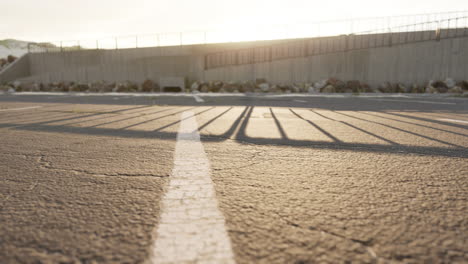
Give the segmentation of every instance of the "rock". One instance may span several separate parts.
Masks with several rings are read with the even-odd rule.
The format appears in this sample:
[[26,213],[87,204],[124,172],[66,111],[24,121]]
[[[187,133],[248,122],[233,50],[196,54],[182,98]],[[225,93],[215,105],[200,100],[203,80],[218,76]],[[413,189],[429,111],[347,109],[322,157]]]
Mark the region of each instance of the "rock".
[[314,86],[310,86],[308,89],[308,93],[313,94],[314,94],[318,93]]
[[290,85],[286,84],[280,84],[276,85],[276,86],[278,90],[279,88],[280,92],[285,92],[289,90],[291,90],[291,89]]
[[362,91],[362,87],[360,81],[356,80],[350,80],[352,81],[347,81],[346,84],[347,90],[351,90],[351,92],[356,93],[358,93]]
[[117,84],[112,91],[115,92],[137,92],[138,90],[138,85],[134,83],[129,81],[125,81],[125,82]]
[[438,81],[433,81],[435,82],[430,82],[430,85],[436,89],[438,93],[446,93],[448,90],[448,86],[444,83],[446,82]]
[[36,92],[40,91],[39,86],[37,83],[33,82],[27,82],[29,83],[25,83],[21,84],[22,91],[25,92],[29,92],[33,91]]
[[209,84],[203,83],[205,84],[201,84],[199,88],[200,88],[200,92],[205,93],[206,93],[210,92],[210,88]]
[[196,82],[193,82],[190,88],[190,89],[192,92],[194,91],[198,91],[201,89],[199,89],[200,87],[200,83],[198,81],[194,81]]
[[258,88],[263,92],[268,92],[270,88],[269,84],[267,83],[262,83],[258,85]]
[[415,83],[414,82],[411,86],[411,93],[422,93],[424,92],[424,88]]
[[8,62],[7,59],[1,58],[0,59],[0,68],[4,67]]
[[353,91],[349,89],[347,89],[346,83],[336,78],[329,78],[327,81],[327,85],[331,85],[335,88],[335,92],[342,93],[348,92],[349,93]]
[[321,89],[325,87],[327,84],[327,80],[321,80],[323,81],[316,82],[315,81],[314,86],[316,90],[317,91],[321,91]]
[[294,93],[298,93],[307,92],[306,85],[306,84],[301,82],[299,83],[294,83],[291,87],[291,91]]
[[69,92],[71,87],[75,85],[74,82],[69,82],[71,83],[65,82],[61,82],[60,84],[64,92]]
[[299,86],[296,84],[292,85],[290,92],[291,91],[293,93],[300,93],[302,90],[301,86]]
[[335,93],[336,91],[335,87],[331,85],[329,85],[325,86],[324,88],[322,88],[321,92],[324,93]]
[[14,81],[13,83],[13,87],[16,88],[20,87],[22,83],[19,81]]
[[75,90],[79,92],[87,92],[89,89],[90,88],[88,84],[80,83],[76,83],[78,84],[74,84]]
[[455,86],[451,88],[447,91],[450,93],[454,93],[461,94],[463,93],[463,89],[462,88],[458,86]]
[[222,87],[220,88],[227,92],[233,92],[236,88],[237,90],[237,85],[234,83],[224,83]]
[[257,78],[255,82],[255,83],[258,87],[260,84],[267,83],[267,80],[264,78]]
[[0,85],[0,91],[5,92],[6,92],[11,88],[13,88],[7,85]]
[[87,84],[77,83],[73,83],[73,84],[69,86],[68,91],[71,92],[85,92],[89,90],[89,85]]
[[94,82],[89,85],[90,87],[89,92],[98,92],[102,93],[107,92],[111,92],[113,87],[112,87],[109,85],[104,81],[96,81],[98,82]]
[[17,58],[17,57],[12,55],[8,55],[7,59],[8,63],[13,63]]
[[282,92],[281,88],[277,85],[272,85],[270,88],[270,92],[275,93],[280,93]]
[[366,83],[361,83],[361,91],[367,93],[374,93],[376,92],[375,89]]
[[394,92],[399,93],[404,93],[406,90],[407,89],[405,85],[401,83],[397,83],[394,88]]
[[381,84],[378,87],[378,91],[379,91],[383,93],[392,93],[394,90],[392,86],[389,82],[385,82]]
[[50,89],[48,85],[41,82],[39,85],[39,90],[45,92],[50,91]]
[[461,81],[459,82],[458,82],[456,86],[460,87],[463,91],[468,91],[468,81]]
[[255,88],[254,84],[252,82],[246,81],[248,82],[243,83],[240,88],[240,91],[244,93],[246,93],[253,92]]
[[448,89],[453,88],[456,86],[456,82],[452,79],[450,78],[446,78],[444,82]]
[[438,93],[437,89],[431,85],[429,84],[426,86],[425,93],[432,93],[430,94],[434,93]]
[[220,92],[220,89],[223,87],[224,83],[220,81],[213,81],[215,82],[210,82],[209,85],[209,91],[214,92]]
[[138,84],[128,81],[125,83],[128,88],[129,92],[138,92],[139,88]]
[[126,84],[124,83],[119,83],[117,84],[116,84],[114,88],[113,87],[112,92],[129,92],[129,90]]
[[79,90],[77,86],[77,85],[74,84],[72,85],[68,88],[68,92],[79,92]]
[[156,86],[156,84],[151,80],[148,79],[144,81],[141,86],[141,91],[144,92],[153,92]]

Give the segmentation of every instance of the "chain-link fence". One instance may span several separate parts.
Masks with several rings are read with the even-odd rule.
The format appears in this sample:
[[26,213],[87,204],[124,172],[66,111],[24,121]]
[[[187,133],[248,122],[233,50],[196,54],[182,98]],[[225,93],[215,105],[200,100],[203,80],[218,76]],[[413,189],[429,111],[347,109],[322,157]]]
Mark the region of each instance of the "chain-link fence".
[[398,26],[391,28],[360,32],[352,34],[327,37],[310,38],[300,39],[293,39],[276,43],[267,43],[262,46],[260,45],[253,47],[216,52],[205,55],[205,69],[209,69],[228,66],[267,62],[277,60],[310,56],[329,53],[371,48],[390,46],[432,40],[438,40],[448,38],[468,36],[468,16],[460,17],[442,20],[405,25]]
[[28,52],[57,52],[86,49],[118,49],[182,45],[203,44],[259,40],[292,39],[357,34],[370,34],[396,32],[425,31],[449,28],[467,28],[468,11],[459,11],[451,12],[382,17],[348,19],[289,25],[274,25],[236,30],[219,30],[191,32],[163,33],[147,35],[121,36],[87,40],[54,41],[46,43],[30,43]]

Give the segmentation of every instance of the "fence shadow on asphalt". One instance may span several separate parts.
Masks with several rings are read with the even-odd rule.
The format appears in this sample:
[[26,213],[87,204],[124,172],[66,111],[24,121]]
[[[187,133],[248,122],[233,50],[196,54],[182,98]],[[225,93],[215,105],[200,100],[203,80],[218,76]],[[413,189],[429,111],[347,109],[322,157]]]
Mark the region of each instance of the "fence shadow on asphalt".
[[[58,96],[45,96],[40,94],[10,95],[0,95],[0,103],[5,102],[36,103],[47,104],[49,103],[58,104],[95,105],[134,106],[138,105],[151,106],[155,105],[166,106],[181,106],[188,107],[211,106],[277,107],[296,108],[312,107],[318,109],[323,109],[341,111],[418,111],[433,112],[450,109],[450,111],[462,111],[466,113],[466,106],[460,103],[453,105],[450,103],[462,101],[451,101],[455,98],[441,98],[407,97],[386,97],[383,101],[379,95],[354,96],[338,94],[332,95],[322,94],[324,95],[308,96],[291,94],[287,96],[280,96],[272,94],[255,94],[243,95],[245,94],[231,95],[201,96],[205,101],[201,103],[196,101],[191,94],[182,94],[179,96],[159,94],[142,96],[136,95],[86,95],[66,94]],[[425,100],[419,103],[418,100]]]
[[[451,123],[406,115],[386,112],[374,112],[370,113],[360,112],[360,116],[356,116],[355,113],[346,113],[335,111],[331,111],[335,116],[340,115],[346,118],[352,119],[383,127],[413,136],[443,144],[448,147],[420,146],[404,145],[388,138],[384,135],[371,132],[357,125],[330,117],[311,109],[310,111],[325,119],[341,124],[351,129],[379,139],[389,144],[357,143],[344,142],[312,120],[306,118],[293,108],[288,109],[294,117],[306,122],[332,141],[306,140],[291,139],[287,135],[287,131],[271,106],[269,112],[280,136],[279,138],[264,138],[247,136],[247,127],[255,107],[251,106],[245,106],[240,114],[235,116],[224,133],[207,135],[202,130],[210,125],[214,125],[219,122],[221,117],[232,111],[232,106],[206,121],[199,126],[203,142],[222,142],[228,140],[232,140],[241,144],[291,146],[299,148],[306,148],[344,150],[363,152],[395,153],[401,155],[408,154],[429,155],[468,158],[468,148],[425,135],[419,134],[409,130],[373,120],[371,118],[378,118],[404,124],[447,133],[459,136],[468,137],[468,135],[450,130],[423,124],[419,122],[433,123],[439,125],[451,126]],[[202,109],[195,112],[195,116],[201,116],[217,107],[186,107],[182,109],[171,107],[154,111],[150,106],[136,106],[126,108],[112,109],[91,113],[74,114],[67,117],[58,112],[56,116],[48,116],[49,119],[24,124],[12,121],[10,123],[0,118],[0,128],[9,128],[17,130],[63,133],[130,138],[139,138],[175,140],[178,133],[163,130],[167,128],[176,126],[181,120],[174,121],[149,131],[139,130],[133,128],[158,120],[179,115],[183,112],[196,109]],[[134,118],[141,117],[141,113],[146,111],[144,115],[146,120],[131,123],[123,127],[117,128],[103,128],[102,126],[124,121],[129,122]],[[105,121],[97,124],[78,126],[71,126],[97,120]],[[119,114],[126,114],[120,118],[110,121],[106,120],[111,115],[117,116]],[[468,127],[456,124],[454,128],[460,128],[467,129]],[[369,120],[361,115],[370,116]],[[65,122],[65,124],[54,124],[59,122]],[[159,115],[152,119],[151,115]],[[18,118],[17,115],[10,118]],[[222,122],[227,122],[224,118]]]

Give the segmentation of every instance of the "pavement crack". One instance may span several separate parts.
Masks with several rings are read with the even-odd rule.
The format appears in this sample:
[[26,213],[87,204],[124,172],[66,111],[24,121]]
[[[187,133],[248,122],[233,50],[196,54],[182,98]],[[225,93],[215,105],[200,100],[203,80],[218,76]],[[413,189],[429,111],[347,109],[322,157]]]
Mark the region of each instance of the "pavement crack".
[[375,252],[371,246],[372,245],[374,241],[372,239],[366,240],[364,240],[353,238],[348,237],[325,229],[314,226],[305,227],[299,224],[289,220],[279,214],[277,214],[280,218],[281,219],[289,225],[297,228],[306,229],[319,232],[342,239],[356,243],[360,245],[365,248],[367,252],[372,258],[376,259],[387,260],[378,256]]

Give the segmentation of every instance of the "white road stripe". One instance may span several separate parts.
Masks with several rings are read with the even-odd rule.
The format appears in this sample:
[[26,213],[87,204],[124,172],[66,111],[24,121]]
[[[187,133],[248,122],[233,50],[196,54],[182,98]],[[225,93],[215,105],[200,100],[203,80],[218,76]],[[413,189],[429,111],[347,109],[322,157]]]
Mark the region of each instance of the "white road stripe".
[[162,210],[159,225],[152,235],[156,239],[152,247],[149,263],[235,263],[230,241],[225,226],[225,220],[219,209],[212,180],[210,175],[211,171],[209,162],[200,139],[197,123],[193,112],[187,111],[182,114],[175,151],[174,167],[168,189],[162,201]]
[[307,101],[303,100],[293,100],[294,102],[307,103]]
[[32,106],[30,107],[17,108],[5,109],[0,109],[0,112],[9,111],[18,111],[23,110],[34,109],[43,107],[41,106]]
[[196,101],[196,102],[201,103],[205,102],[204,99],[203,100],[200,96],[196,95],[193,95],[193,96]]
[[396,102],[400,102],[415,103],[432,104],[449,105],[456,105],[456,103],[448,102],[440,102],[428,101],[410,100],[402,100],[384,99],[375,99],[365,98],[365,99],[377,101],[381,101]]
[[442,121],[454,122],[459,123],[463,123],[468,124],[468,121],[461,120],[451,119],[436,119]]

